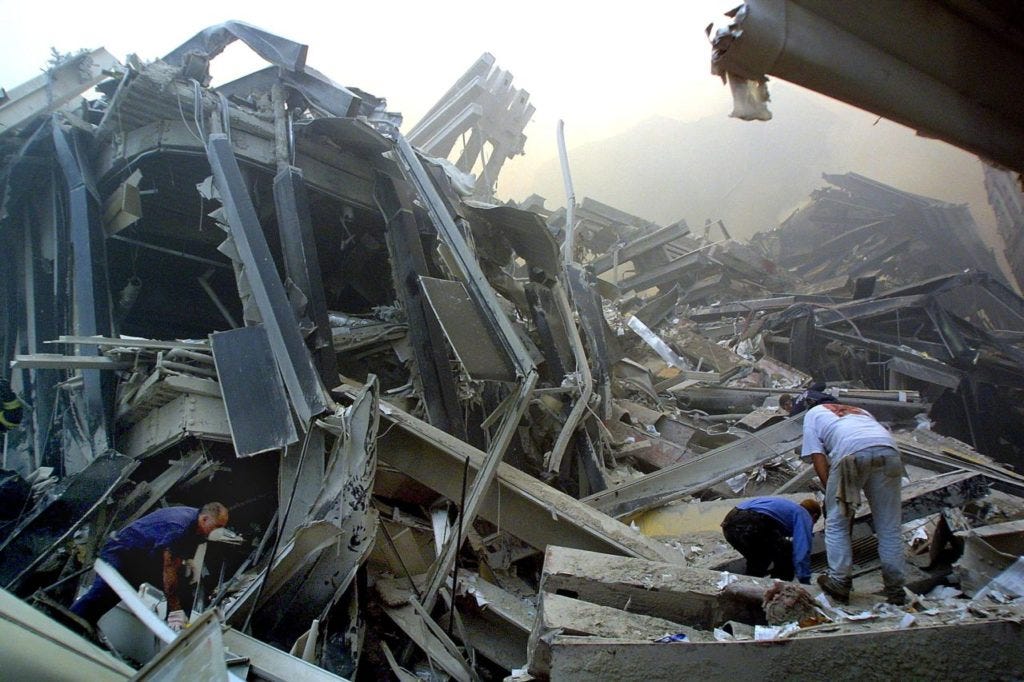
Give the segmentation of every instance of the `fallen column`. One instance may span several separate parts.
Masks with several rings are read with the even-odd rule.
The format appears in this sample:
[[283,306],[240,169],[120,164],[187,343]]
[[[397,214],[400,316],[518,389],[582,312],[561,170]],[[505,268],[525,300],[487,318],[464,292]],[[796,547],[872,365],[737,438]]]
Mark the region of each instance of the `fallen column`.
[[750,436],[711,450],[702,455],[665,468],[636,480],[585,498],[585,502],[613,516],[618,517],[659,506],[667,502],[706,488],[731,476],[759,465],[769,460],[792,451],[802,437],[802,415],[772,425],[754,433]]
[[[495,481],[481,501],[479,515],[537,549],[542,549],[552,544],[670,562],[682,560],[680,556],[659,543],[644,537],[623,524],[514,468],[503,463],[498,466]],[[382,428],[378,449],[380,459],[412,478],[453,500],[459,499],[462,489],[462,470],[468,458],[470,476],[474,476],[485,460],[485,453],[382,401],[381,416],[393,425]]]

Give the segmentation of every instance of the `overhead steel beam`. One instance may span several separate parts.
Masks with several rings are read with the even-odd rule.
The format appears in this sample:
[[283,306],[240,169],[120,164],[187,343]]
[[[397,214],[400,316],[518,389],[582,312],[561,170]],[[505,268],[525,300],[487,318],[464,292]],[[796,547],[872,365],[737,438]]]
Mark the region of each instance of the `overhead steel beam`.
[[819,328],[815,331],[825,338],[843,343],[849,346],[866,348],[902,361],[906,365],[899,365],[905,369],[907,364],[919,369],[920,373],[929,373],[918,375],[905,372],[909,375],[950,388],[957,388],[965,377],[966,373],[946,363],[924,355],[904,346],[899,346],[828,329]]
[[[767,397],[780,395],[784,393],[799,393],[800,389],[774,389],[704,386],[695,386],[679,393],[678,398],[680,405],[688,409],[699,409],[712,414],[740,413],[753,410],[762,405]],[[905,400],[899,400],[900,391],[894,390],[886,393],[880,391],[872,394],[865,391],[859,395],[851,391],[843,392],[838,396],[841,402],[867,410],[878,419],[885,421],[895,421],[901,419],[912,419],[915,415],[928,412],[932,404],[920,401],[920,396],[913,392],[904,392]]]
[[712,72],[740,79],[758,81],[770,74],[919,130],[922,134],[949,142],[1018,171],[1024,171],[1024,111],[1019,94],[1019,66],[1024,60],[1024,49],[970,20],[970,13],[952,10],[940,3],[917,0],[867,0],[856,3],[837,3],[826,0],[747,0],[728,29],[720,30],[713,43]]
[[73,356],[45,353],[37,354],[16,354],[10,364],[12,369],[57,369],[80,370],[124,370],[134,368],[136,364],[133,360],[118,361],[106,356]]

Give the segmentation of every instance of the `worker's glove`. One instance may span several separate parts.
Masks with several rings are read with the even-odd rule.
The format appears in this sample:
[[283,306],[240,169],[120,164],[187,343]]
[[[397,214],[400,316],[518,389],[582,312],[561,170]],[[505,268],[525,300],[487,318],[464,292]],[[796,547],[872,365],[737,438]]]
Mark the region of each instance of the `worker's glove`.
[[187,625],[187,619],[184,610],[176,610],[168,613],[166,621],[172,631],[177,632],[181,631]]
[[801,577],[798,579],[800,584],[808,585],[811,583],[809,575],[808,577]]

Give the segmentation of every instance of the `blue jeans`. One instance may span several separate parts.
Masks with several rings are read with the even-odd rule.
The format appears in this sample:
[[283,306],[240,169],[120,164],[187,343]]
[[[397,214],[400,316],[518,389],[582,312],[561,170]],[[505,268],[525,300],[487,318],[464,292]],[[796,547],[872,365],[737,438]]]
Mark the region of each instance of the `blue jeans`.
[[[162,588],[162,558],[148,558],[129,551],[120,551],[106,545],[100,552],[100,558],[117,570],[131,584],[136,587],[144,581]],[[122,600],[98,574],[89,590],[75,601],[70,608],[71,611],[94,626],[103,615],[118,604]]]
[[[856,464],[853,470],[856,480],[850,483],[863,490],[871,510],[873,523],[878,542],[878,549],[884,583],[887,588],[902,587],[904,583],[905,559],[901,535],[902,512],[901,495],[901,480],[903,469],[898,451],[888,446],[874,446],[846,456],[855,458]],[[839,459],[831,463],[825,494],[826,511],[825,540],[830,577],[849,585],[852,572],[851,519],[843,515],[842,505],[837,503],[837,494],[840,483]]]

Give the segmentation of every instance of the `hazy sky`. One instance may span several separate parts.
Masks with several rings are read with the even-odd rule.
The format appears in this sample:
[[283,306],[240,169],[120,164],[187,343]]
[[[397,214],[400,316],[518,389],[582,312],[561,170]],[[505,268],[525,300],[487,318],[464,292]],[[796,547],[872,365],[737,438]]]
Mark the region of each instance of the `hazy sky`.
[[[51,45],[62,52],[104,46],[118,59],[133,51],[146,61],[162,56],[204,27],[235,18],[309,45],[308,63],[341,84],[352,85],[388,99],[390,108],[406,115],[406,129],[485,51],[494,54],[499,66],[513,73],[516,86],[527,89],[539,110],[527,134],[553,147],[555,120],[565,118],[571,142],[603,136],[653,114],[690,118],[729,98],[725,89],[709,73],[709,47],[703,28],[739,2],[710,0],[663,2],[641,0],[609,6],[530,0],[511,2],[424,2],[264,3],[223,0],[201,3],[185,0],[168,3],[17,2],[0,0],[0,21],[5,31],[0,46],[0,87],[10,87],[38,74],[47,62]],[[247,48],[235,45],[214,63],[214,76],[233,77],[260,65],[257,57],[246,63]]]

